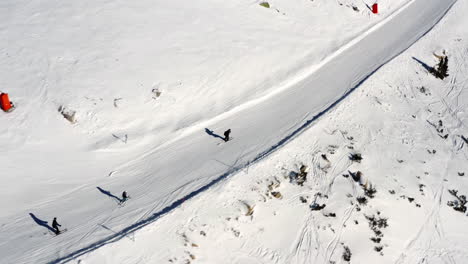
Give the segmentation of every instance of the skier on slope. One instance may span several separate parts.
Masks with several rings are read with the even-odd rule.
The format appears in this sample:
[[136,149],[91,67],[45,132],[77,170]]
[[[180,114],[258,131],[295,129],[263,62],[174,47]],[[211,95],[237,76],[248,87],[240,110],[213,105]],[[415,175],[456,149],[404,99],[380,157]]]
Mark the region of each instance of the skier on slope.
[[52,227],[55,231],[56,235],[60,234],[60,231],[58,227],[62,225],[58,224],[57,219],[56,221],[56,217],[55,216],[52,223]]
[[225,131],[224,134],[224,141],[226,142],[230,140],[230,136],[229,138],[231,131],[231,129],[229,129]]
[[121,203],[122,203],[129,199],[129,198],[126,191],[123,191],[122,196]]

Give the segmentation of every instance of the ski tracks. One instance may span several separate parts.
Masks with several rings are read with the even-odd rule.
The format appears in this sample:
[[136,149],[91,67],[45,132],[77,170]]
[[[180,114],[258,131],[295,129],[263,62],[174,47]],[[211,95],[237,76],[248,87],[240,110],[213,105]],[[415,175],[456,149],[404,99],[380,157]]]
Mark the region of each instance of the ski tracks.
[[[352,205],[344,210],[344,213],[339,221],[339,225],[338,229],[334,234],[332,239],[324,246],[325,242],[321,240],[320,235],[317,229],[318,224],[316,216],[312,211],[304,221],[295,241],[291,249],[291,254],[287,259],[287,263],[329,263],[335,253],[336,249],[339,244],[347,222],[353,214],[355,207],[356,206]],[[336,155],[340,155],[328,163],[326,167],[321,166],[321,158],[320,151],[315,151],[311,159],[313,176],[315,189],[327,196],[332,195],[332,188],[335,182],[336,178],[340,176],[342,172],[349,168],[351,164],[347,158],[347,153],[344,146]],[[350,183],[355,193],[355,187],[353,182]]]
[[448,163],[453,157],[453,152],[450,157],[447,159],[444,173],[442,174],[438,185],[440,186],[433,195],[434,203],[424,222],[421,226],[416,234],[408,243],[394,264],[402,264],[406,263],[410,264],[417,263],[425,263],[427,259],[433,259],[427,257],[435,256],[439,257],[448,263],[452,264],[456,263],[450,252],[443,247],[438,246],[437,244],[445,240],[445,234],[440,216],[440,211],[442,204],[443,196],[445,189],[444,178],[448,172]]
[[[290,263],[313,263],[315,262],[313,254],[313,249],[316,248],[318,249],[320,246],[320,241],[317,232],[314,232],[315,227],[313,217],[313,215],[309,215],[304,222],[297,238],[295,242],[292,247],[291,251],[293,254],[289,258],[287,262]],[[314,246],[314,241],[316,244]],[[319,250],[317,250],[318,255]],[[315,242],[314,240],[315,236]]]
[[347,208],[342,218],[341,217],[341,222],[339,228],[339,230],[335,233],[334,237],[329,243],[327,246],[325,253],[326,259],[326,263],[330,263],[332,262],[331,258],[332,258],[339,243],[341,239],[342,234],[343,234],[346,223],[350,218],[351,217],[353,212],[354,212],[355,206],[353,205]]
[[[441,259],[446,263],[452,264],[457,263],[452,255],[452,250],[443,247],[437,244],[445,240],[445,234],[440,215],[444,192],[446,190],[444,178],[448,175],[449,168],[449,163],[454,157],[454,153],[450,151],[450,156],[445,162],[445,168],[438,184],[437,190],[434,194],[434,205],[416,234],[408,243],[394,264],[427,263],[427,260],[435,257]],[[464,89],[463,85],[468,79],[462,80],[459,79],[459,73],[466,71],[467,63],[463,59],[459,61],[454,61],[451,65],[451,76],[449,80],[445,85],[445,91],[442,92],[434,91],[436,99],[441,106],[440,111],[447,113],[447,116],[452,122],[445,121],[451,125],[452,130],[450,134],[453,140],[451,147],[457,148],[459,144],[455,137],[460,133],[466,133],[466,125],[463,120],[459,118],[458,113],[463,112],[466,106],[461,104],[459,100],[460,96]],[[454,57],[459,57],[464,58],[468,57],[468,49],[463,49],[454,52],[464,53]],[[455,106],[455,108],[450,107],[450,105]]]

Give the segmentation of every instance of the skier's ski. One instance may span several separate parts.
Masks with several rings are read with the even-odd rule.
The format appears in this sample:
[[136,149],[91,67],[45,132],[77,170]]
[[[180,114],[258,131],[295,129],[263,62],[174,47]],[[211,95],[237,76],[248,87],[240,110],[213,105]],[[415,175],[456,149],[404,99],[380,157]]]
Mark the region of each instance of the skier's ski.
[[126,202],[132,197],[128,196],[126,200],[125,198],[125,200],[118,203],[119,207],[121,207],[125,206]]
[[217,145],[219,145],[225,143],[226,143],[233,140],[234,138],[235,137],[231,137],[228,141],[224,141],[224,140],[221,142],[217,143]]
[[62,229],[62,231],[61,229],[59,233],[52,232],[54,231],[49,230],[49,233],[54,234],[52,235],[57,236],[61,234],[66,232],[68,229]]
[[64,228],[66,229],[62,229],[58,234],[55,235],[59,235],[68,231],[68,229]]

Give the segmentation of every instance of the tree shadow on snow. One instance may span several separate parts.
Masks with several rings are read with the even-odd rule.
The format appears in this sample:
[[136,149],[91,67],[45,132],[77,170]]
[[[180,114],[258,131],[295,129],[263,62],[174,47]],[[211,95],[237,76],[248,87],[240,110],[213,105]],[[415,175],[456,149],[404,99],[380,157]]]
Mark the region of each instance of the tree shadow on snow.
[[224,140],[224,137],[221,136],[215,133],[214,132],[214,131],[207,128],[205,128],[205,131],[207,134],[216,138],[220,138],[220,139]]
[[414,57],[412,57],[413,59],[414,60],[423,66],[423,68],[427,70],[429,72],[431,72],[433,68],[425,63]]
[[55,233],[55,231],[52,227],[48,225],[48,222],[40,219],[36,217],[33,213],[29,213],[29,214],[34,221],[40,226],[42,226]]
[[96,187],[100,192],[108,196],[117,200],[119,204],[120,202],[121,204],[122,200],[120,198],[114,195],[109,191],[107,191],[99,187]]

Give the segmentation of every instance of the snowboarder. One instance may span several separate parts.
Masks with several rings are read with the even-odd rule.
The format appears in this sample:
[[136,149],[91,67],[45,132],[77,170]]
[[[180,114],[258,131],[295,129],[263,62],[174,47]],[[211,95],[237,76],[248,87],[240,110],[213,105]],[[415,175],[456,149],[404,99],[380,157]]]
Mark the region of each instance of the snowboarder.
[[121,203],[122,203],[129,199],[129,196],[128,196],[126,191],[123,191],[122,196]]
[[231,132],[231,129],[229,129],[225,131],[224,134],[224,141],[226,142],[230,140],[230,137],[229,136]]
[[52,227],[55,231],[56,236],[57,235],[60,234],[60,231],[58,227],[62,225],[58,224],[57,219],[56,221],[56,217],[55,216],[52,223]]

